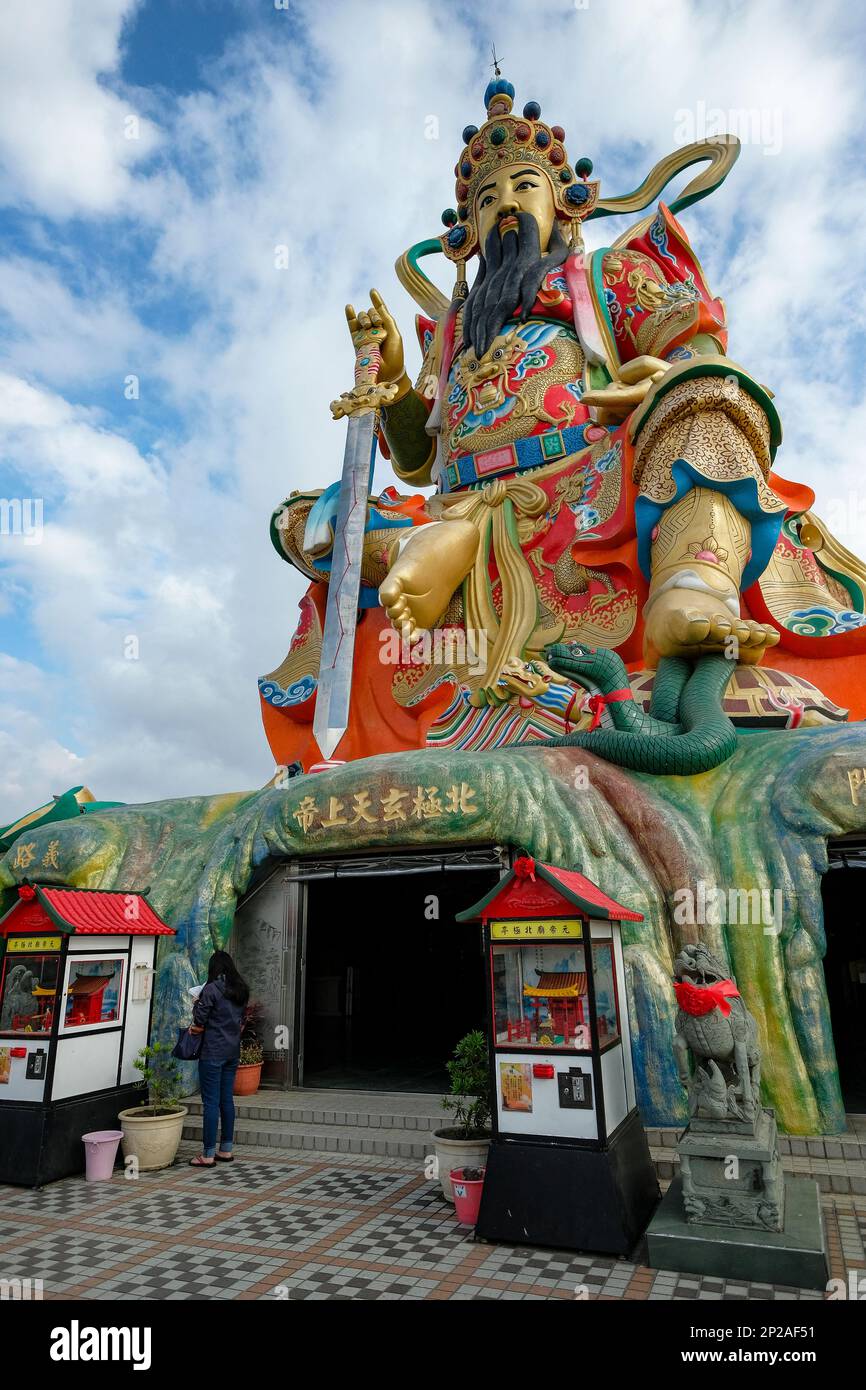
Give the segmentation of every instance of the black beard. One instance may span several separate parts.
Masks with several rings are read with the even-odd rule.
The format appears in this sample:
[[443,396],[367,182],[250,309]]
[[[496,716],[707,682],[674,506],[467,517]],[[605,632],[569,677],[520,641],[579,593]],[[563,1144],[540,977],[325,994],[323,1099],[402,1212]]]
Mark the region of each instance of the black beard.
[[479,270],[464,306],[462,334],[464,344],[470,346],[479,358],[483,356],[509,319],[526,320],[547,272],[563,264],[569,249],[557,222],[553,226],[548,253],[541,254],[538,222],[529,212],[515,213],[518,228],[501,236],[497,224],[492,227],[486,240],[485,253],[479,257]]

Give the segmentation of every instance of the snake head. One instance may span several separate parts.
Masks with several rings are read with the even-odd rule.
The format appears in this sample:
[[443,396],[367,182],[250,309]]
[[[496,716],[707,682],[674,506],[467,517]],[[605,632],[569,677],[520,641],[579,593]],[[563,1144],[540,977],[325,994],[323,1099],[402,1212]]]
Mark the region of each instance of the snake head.
[[594,650],[576,641],[552,644],[545,649],[545,659],[554,670],[566,673],[588,670],[593,658],[596,654]]

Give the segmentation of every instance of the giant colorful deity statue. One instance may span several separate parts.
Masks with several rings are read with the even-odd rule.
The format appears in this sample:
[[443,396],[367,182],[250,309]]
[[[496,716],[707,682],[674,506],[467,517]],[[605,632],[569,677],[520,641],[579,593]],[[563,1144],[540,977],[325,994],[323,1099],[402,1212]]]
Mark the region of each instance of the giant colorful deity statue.
[[[623,960],[638,1097],[645,1124],[684,1124],[687,1109],[671,1048],[677,1017],[670,982],[682,953],[701,941],[746,998],[761,1040],[761,1089],[789,1133],[837,1133],[846,1126],[824,970],[823,876],[866,830],[866,662],[866,568],[812,514],[813,492],[774,471],[781,430],[770,391],[729,356],[724,305],[710,289],[677,216],[720,185],[739,153],[731,137],[700,141],[662,159],[633,193],[603,198],[588,159],[570,160],[561,127],[545,123],[535,101],[513,112],[513,88],[497,76],[487,90],[485,123],[465,128],[456,171],[456,203],[440,236],[420,241],[397,261],[398,278],[417,303],[422,366],[413,386],[398,329],[380,294],[347,319],[355,355],[355,386],[331,405],[346,435],[342,480],[319,492],[294,491],[272,517],[274,547],[310,581],[287,657],[260,685],[265,728],[277,764],[301,763],[304,772],[251,792],[82,810],[71,793],[0,829],[0,916],[30,882],[153,894],[154,907],[177,931],[161,948],[154,1011],[155,1036],[172,1041],[214,946],[257,941],[266,924],[237,902],[284,861],[445,849],[464,867],[469,849],[519,845],[538,861],[577,871],[633,913],[623,925]],[[588,254],[583,223],[617,214],[627,219],[617,240]],[[422,257],[443,253],[457,273],[450,301],[420,269]],[[371,497],[371,458],[376,437],[399,483]],[[388,922],[386,878],[357,898],[360,916]],[[305,903],[280,867],[279,910],[302,922]],[[659,201],[671,179],[697,165],[669,207]],[[285,1017],[280,984],[267,1007]]]
[[[858,671],[866,645],[866,567],[837,543],[810,510],[815,495],[773,472],[781,431],[771,392],[728,355],[726,315],[674,213],[718,187],[740,150],[731,137],[700,142],[663,159],[634,194],[602,201],[589,159],[569,160],[561,126],[546,124],[536,101],[513,113],[513,86],[499,78],[486,89],[487,122],[466,128],[456,168],[456,209],[444,212],[445,235],[417,245],[397,262],[398,275],[424,311],[416,321],[424,362],[414,387],[406,371],[402,335],[379,293],[365,312],[346,311],[355,348],[376,343],[393,400],[381,411],[380,441],[408,495],[390,487],[368,502],[353,679],[353,713],[338,756],[347,758],[430,745],[484,748],[567,736],[602,723],[594,748],[629,766],[675,771],[700,770],[700,762],[621,755],[605,733],[683,735],[683,687],[697,674],[691,719],[702,734],[709,710],[750,725],[832,721],[866,712]],[[277,762],[311,764],[319,755],[311,727],[339,488],[293,493],[274,513],[271,537],[280,554],[310,579],[297,632],[282,666],[260,682],[265,725]],[[676,172],[701,159],[709,165],[669,207],[663,203],[605,248],[585,254],[581,225],[587,219],[646,208]],[[433,249],[456,264],[457,282],[450,303],[421,271],[417,260]],[[475,257],[479,268],[469,289],[465,267]]]

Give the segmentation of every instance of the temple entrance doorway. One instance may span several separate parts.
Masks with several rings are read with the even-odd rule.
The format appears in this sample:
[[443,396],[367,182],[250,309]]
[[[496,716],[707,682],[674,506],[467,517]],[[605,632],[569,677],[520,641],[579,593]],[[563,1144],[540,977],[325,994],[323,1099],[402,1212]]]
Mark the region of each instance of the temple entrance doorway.
[[829,869],[823,879],[822,888],[827,946],[824,969],[843,1098],[847,1113],[866,1113],[866,840],[859,837],[832,841],[829,848]]
[[258,1007],[265,1057],[263,1087],[441,1093],[449,1085],[445,1065],[458,1041],[470,1030],[485,1026],[485,983],[480,926],[455,922],[456,914],[490,890],[509,866],[508,850],[492,846],[266,862],[261,866],[238,907],[229,947]]
[[312,878],[306,885],[303,1040],[300,1083],[305,1087],[441,1093],[449,1087],[445,1063],[464,1034],[485,1024],[485,984],[480,927],[455,922],[456,913],[494,886],[501,874],[495,865],[466,863],[444,856],[393,856],[369,870],[348,865],[329,878]]

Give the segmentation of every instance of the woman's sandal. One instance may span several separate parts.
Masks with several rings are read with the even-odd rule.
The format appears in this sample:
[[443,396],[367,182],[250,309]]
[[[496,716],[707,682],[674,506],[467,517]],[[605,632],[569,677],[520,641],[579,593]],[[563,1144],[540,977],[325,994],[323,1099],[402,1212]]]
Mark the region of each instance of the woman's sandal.
[[189,1160],[189,1166],[200,1168],[211,1168],[215,1166],[215,1162],[214,1159],[208,1160],[201,1155],[197,1155]]
[[215,1156],[215,1161],[223,1163],[229,1163],[233,1161],[235,1155],[223,1155],[218,1152]]

